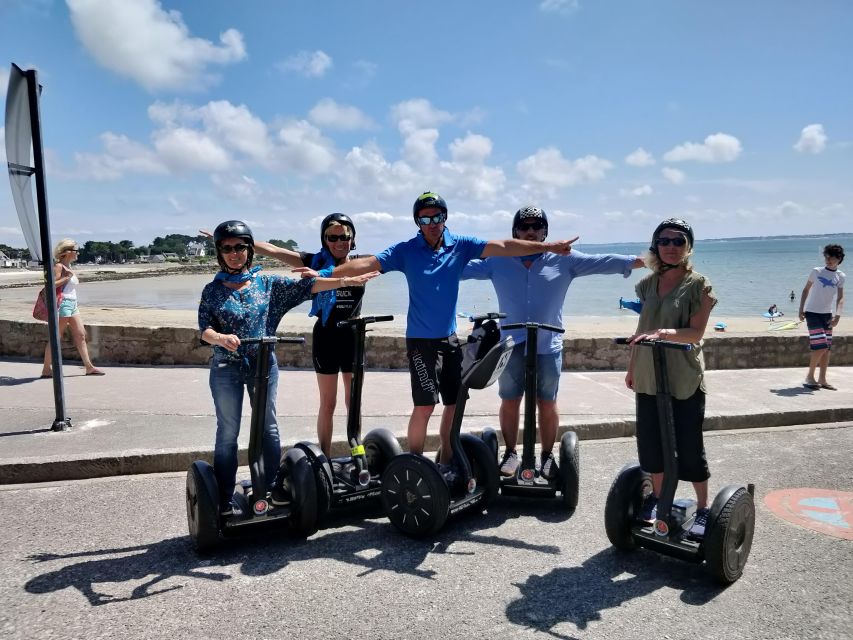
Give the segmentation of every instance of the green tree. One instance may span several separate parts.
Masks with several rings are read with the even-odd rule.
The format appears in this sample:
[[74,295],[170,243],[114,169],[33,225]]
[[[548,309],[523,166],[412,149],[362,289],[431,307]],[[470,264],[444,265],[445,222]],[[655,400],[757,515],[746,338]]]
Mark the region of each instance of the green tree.
[[294,251],[299,251],[299,249],[296,241],[291,239],[285,241],[278,239],[270,239],[268,242],[273,245],[278,247]]

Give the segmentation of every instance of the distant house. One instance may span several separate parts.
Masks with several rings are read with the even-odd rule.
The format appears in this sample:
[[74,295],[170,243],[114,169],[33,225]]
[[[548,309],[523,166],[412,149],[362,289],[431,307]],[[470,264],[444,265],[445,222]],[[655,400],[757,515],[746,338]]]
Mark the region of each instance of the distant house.
[[0,251],[0,268],[22,268],[24,265],[23,260],[16,258],[9,258],[4,252]]
[[171,252],[164,252],[162,255],[163,259],[162,261],[172,260],[176,261],[180,259],[180,255],[179,257],[178,254]]
[[187,251],[186,255],[189,257],[202,257],[206,256],[206,247],[205,243],[191,242],[187,244]]
[[140,255],[138,259],[140,263],[164,263],[166,260],[166,256],[162,254],[156,254],[152,255]]

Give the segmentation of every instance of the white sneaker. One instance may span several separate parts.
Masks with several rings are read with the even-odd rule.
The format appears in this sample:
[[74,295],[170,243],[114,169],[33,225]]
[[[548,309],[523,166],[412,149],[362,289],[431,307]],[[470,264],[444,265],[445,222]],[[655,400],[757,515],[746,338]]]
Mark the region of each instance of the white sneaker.
[[710,509],[706,508],[696,510],[695,519],[688,532],[691,537],[698,538],[704,537],[706,530],[706,528],[710,513]]
[[540,475],[547,480],[552,480],[557,474],[557,465],[553,453],[549,453],[541,457]]
[[500,467],[500,472],[502,476],[511,477],[515,475],[520,463],[517,453],[513,450],[506,450],[502,459]]

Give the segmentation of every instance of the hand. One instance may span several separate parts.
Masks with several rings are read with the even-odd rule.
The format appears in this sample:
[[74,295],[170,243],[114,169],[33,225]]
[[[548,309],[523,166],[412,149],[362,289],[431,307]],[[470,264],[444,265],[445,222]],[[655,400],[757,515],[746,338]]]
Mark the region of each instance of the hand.
[[300,274],[302,279],[309,278],[315,278],[319,277],[318,272],[308,267],[303,267],[292,268],[292,272]]
[[545,243],[546,247],[546,250],[552,253],[565,256],[570,254],[572,249],[571,245],[579,239],[579,235],[573,238],[574,239],[547,243]]
[[798,315],[799,319],[801,322],[805,320],[805,316],[803,311],[800,311]]
[[831,326],[835,328],[838,324],[840,320],[840,315],[834,315],[831,321]]
[[199,234],[208,238],[213,238],[213,233],[206,229],[199,229]]
[[625,383],[627,388],[634,390],[634,381],[633,372],[630,370],[628,370],[625,377]]
[[641,334],[635,334],[628,339],[630,345],[634,345],[643,340],[662,340],[671,339],[673,330],[659,329],[653,332]]
[[367,273],[356,276],[349,276],[345,278],[348,282],[347,286],[359,286],[363,285],[370,280],[382,274],[378,271],[374,271]]
[[218,342],[220,346],[231,352],[233,352],[237,350],[241,343],[239,338],[235,335],[231,334],[219,334]]

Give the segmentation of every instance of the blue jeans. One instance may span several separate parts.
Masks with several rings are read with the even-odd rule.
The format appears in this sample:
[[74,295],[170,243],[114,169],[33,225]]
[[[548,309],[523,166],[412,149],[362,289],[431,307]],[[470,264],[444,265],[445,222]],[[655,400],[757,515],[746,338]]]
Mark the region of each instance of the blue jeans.
[[[240,428],[244,389],[248,390],[250,401],[253,402],[255,361],[236,363],[217,361],[215,357],[211,365],[209,382],[216,412],[217,426],[214,455],[214,471],[218,484],[220,504],[223,508],[229,504],[234,491],[238,461],[238,437]],[[272,488],[280,463],[280,440],[276,416],[276,399],[278,376],[278,370],[275,354],[270,353],[268,392],[265,414],[263,441],[263,459],[267,488]]]
[[[537,380],[537,399],[545,401],[556,401],[561,373],[562,351],[557,353],[537,354],[536,362]],[[517,346],[513,352],[507,365],[499,379],[499,398],[506,400],[521,398],[525,392],[526,366],[526,357],[525,348]]]

